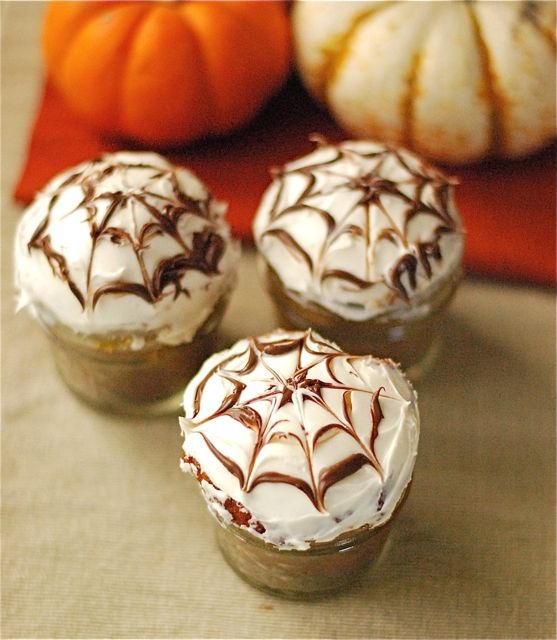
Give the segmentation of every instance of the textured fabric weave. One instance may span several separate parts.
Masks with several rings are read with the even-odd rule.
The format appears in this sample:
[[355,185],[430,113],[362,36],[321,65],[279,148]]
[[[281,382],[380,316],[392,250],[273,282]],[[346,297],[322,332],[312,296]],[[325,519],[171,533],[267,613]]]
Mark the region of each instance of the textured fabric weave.
[[[23,162],[30,123],[41,89],[38,37],[43,2],[4,2],[0,3],[2,38],[2,183],[1,250],[2,417],[1,638],[478,638],[555,639],[555,307],[553,294],[540,288],[467,279],[457,295],[446,325],[443,351],[430,377],[418,387],[422,418],[422,432],[415,481],[382,561],[355,588],[332,599],[308,603],[277,600],[245,585],[224,563],[215,545],[212,522],[192,480],[179,472],[180,439],[177,419],[127,420],[94,412],[75,400],[58,379],[45,340],[27,314],[15,315],[10,252],[19,209],[12,200],[12,189]],[[239,336],[272,330],[276,325],[268,298],[256,276],[252,253],[241,261],[240,286],[224,319],[222,342],[230,345]],[[275,131],[265,163],[274,163],[306,149],[294,148]],[[35,162],[29,169],[41,184],[48,177]],[[268,177],[264,167],[258,175],[262,185]],[[64,165],[81,159],[76,157],[59,160]]]

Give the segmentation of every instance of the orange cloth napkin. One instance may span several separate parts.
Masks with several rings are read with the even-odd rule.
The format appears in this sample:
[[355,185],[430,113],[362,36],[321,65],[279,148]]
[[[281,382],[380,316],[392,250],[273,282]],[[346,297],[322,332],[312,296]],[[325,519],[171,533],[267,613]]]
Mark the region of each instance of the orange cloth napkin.
[[[495,161],[464,168],[444,168],[461,181],[455,195],[467,230],[466,270],[477,274],[549,285],[555,284],[556,194],[556,155],[553,147],[528,159],[517,161]],[[313,149],[308,135],[318,132],[334,143],[348,137],[306,93],[293,77],[283,89],[247,127],[225,138],[206,140],[177,149],[162,151],[174,162],[188,166],[206,183],[217,197],[229,203],[229,219],[236,234],[249,239],[252,219],[260,197],[270,180],[269,170]],[[85,126],[67,107],[51,83],[47,80],[29,142],[27,157],[14,191],[15,198],[23,203],[29,202],[40,188],[59,171],[109,150],[139,148],[128,141],[102,138]]]

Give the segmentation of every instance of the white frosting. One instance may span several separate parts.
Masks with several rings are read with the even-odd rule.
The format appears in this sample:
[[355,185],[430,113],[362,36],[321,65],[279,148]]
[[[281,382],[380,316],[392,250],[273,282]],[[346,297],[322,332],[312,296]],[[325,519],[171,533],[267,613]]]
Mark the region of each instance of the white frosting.
[[[282,549],[307,549],[311,542],[325,542],[363,526],[376,527],[389,520],[411,479],[417,452],[419,433],[419,417],[416,394],[397,366],[390,361],[364,356],[349,356],[314,332],[276,332],[255,339],[242,339],[228,350],[211,356],[187,387],[184,396],[185,417],[180,421],[184,437],[182,469],[196,474],[210,510],[223,524],[234,522],[227,500],[233,499],[243,511],[252,514],[247,525],[252,534]],[[367,462],[322,491],[318,482],[331,467],[355,455]],[[281,355],[265,352],[264,345],[298,341],[298,346]],[[310,494],[285,481],[268,481],[270,473],[294,477],[311,489]],[[338,424],[317,437],[322,427]],[[228,401],[231,395],[236,395],[233,403]],[[222,455],[231,462],[223,464]],[[261,422],[252,422],[258,414]]]
[[[67,170],[50,181],[24,213],[17,230],[15,246],[16,285],[19,290],[19,308],[27,306],[44,321],[61,323],[76,332],[105,335],[116,332],[155,332],[158,342],[177,344],[190,341],[208,317],[218,301],[234,286],[239,248],[231,238],[228,226],[224,219],[225,205],[213,199],[199,179],[188,170],[174,166],[158,154],[143,152],[117,152]],[[210,235],[223,245],[216,269],[183,268],[179,273],[179,287],[165,278],[160,281],[161,291],[157,290],[157,268],[178,256],[189,256],[196,239]],[[142,287],[147,296],[129,292],[106,292],[95,300],[95,293],[116,283],[125,283]],[[48,258],[42,248],[29,244],[37,233],[39,238],[48,242],[51,251],[61,257],[62,262]],[[95,242],[92,229],[104,230]],[[75,284],[75,292],[68,284],[68,279]],[[39,230],[45,220],[46,228]]]
[[[454,204],[451,181],[411,152],[368,141],[349,141],[338,145],[321,145],[312,153],[286,165],[264,193],[254,221],[254,236],[260,253],[278,276],[290,296],[301,302],[313,302],[347,320],[366,320],[386,312],[423,313],[423,303],[439,284],[460,269],[464,242],[460,219]],[[402,268],[398,284],[396,269],[404,259],[414,263],[416,282],[412,284],[409,271]],[[423,248],[429,243],[436,243],[442,258],[424,257]],[[339,270],[348,277],[338,277]]]

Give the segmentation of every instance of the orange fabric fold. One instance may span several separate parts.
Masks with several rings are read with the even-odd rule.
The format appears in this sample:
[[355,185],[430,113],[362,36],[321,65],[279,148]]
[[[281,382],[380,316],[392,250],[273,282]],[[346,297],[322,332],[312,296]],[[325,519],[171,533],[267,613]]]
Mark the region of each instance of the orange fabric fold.
[[[467,167],[444,168],[459,180],[456,197],[467,231],[465,266],[468,271],[476,274],[553,286],[556,279],[556,149],[552,147],[527,159],[514,161],[493,161]],[[311,150],[314,144],[308,138],[313,133],[319,133],[334,142],[348,137],[306,93],[294,77],[284,88],[247,127],[227,137],[204,140],[181,148],[161,150],[173,161],[189,167],[207,184],[217,198],[229,202],[229,219],[235,233],[246,239],[251,238],[251,223],[259,200],[270,179],[269,170]],[[103,138],[85,126],[68,108],[51,83],[47,79],[29,139],[26,158],[13,196],[22,203],[30,202],[38,190],[59,171],[106,151],[140,148],[128,141]]]

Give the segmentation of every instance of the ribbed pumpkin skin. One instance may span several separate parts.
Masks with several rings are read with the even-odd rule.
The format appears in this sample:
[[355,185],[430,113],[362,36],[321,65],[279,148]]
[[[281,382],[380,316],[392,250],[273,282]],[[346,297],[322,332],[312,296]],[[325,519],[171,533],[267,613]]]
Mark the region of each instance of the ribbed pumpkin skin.
[[327,105],[333,116],[351,135],[389,141],[406,146],[443,163],[466,163],[490,156],[517,157],[532,153],[550,142],[555,135],[555,2],[459,0],[435,2],[400,1],[314,2],[297,2],[292,14],[295,57],[300,74],[311,92]]
[[183,143],[203,136],[227,133],[247,122],[282,84],[289,70],[290,40],[288,17],[282,2],[146,2],[140,1],[102,2],[51,2],[47,8],[43,29],[43,49],[48,72],[70,106],[90,124],[104,132],[159,146]]

